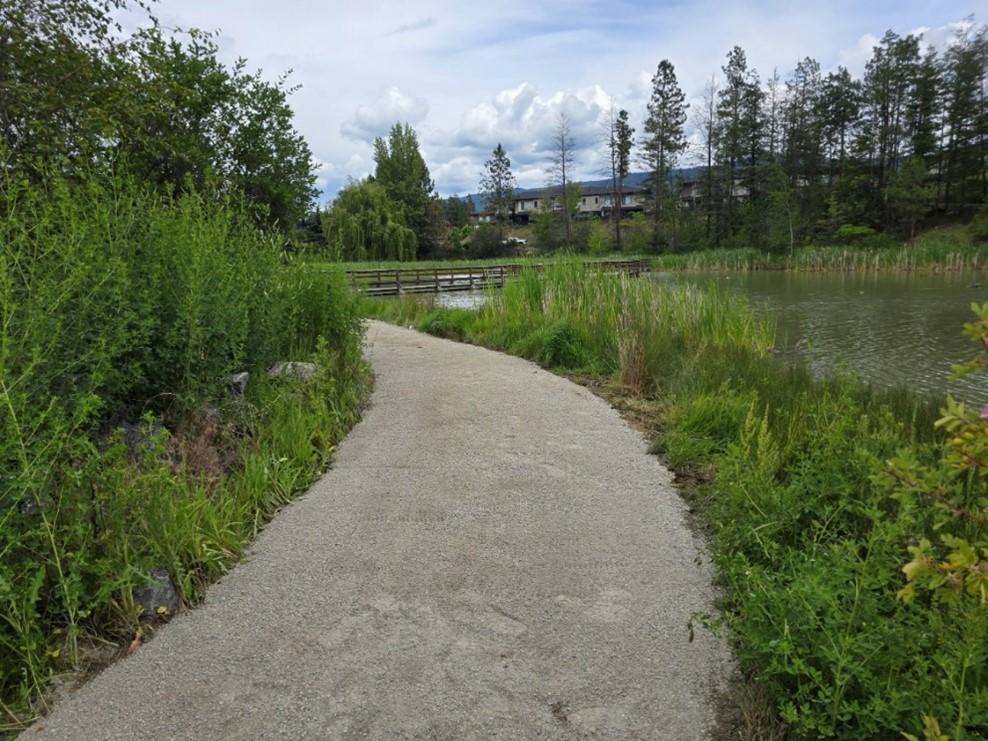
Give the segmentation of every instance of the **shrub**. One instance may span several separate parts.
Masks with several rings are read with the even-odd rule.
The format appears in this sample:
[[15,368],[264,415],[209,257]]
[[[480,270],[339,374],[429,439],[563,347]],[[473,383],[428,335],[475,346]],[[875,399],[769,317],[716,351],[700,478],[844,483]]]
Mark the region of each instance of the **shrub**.
[[[79,666],[87,635],[132,639],[137,619],[131,595],[151,567],[165,566],[188,603],[197,600],[202,585],[228,568],[260,525],[319,470],[335,443],[356,417],[363,389],[359,314],[341,271],[317,272],[282,263],[281,240],[257,228],[238,202],[215,193],[153,194],[126,180],[66,182],[53,177],[47,187],[7,182],[0,231],[0,552],[0,699],[8,716],[29,712],[51,673]],[[275,360],[313,356],[322,370],[308,386],[267,383],[264,370]],[[226,387],[231,372],[252,371],[246,400],[231,401]],[[133,422],[130,443],[112,431],[125,421]]]
[[969,231],[971,238],[974,242],[981,243],[988,242],[988,204],[985,204],[978,212],[973,219],[969,227]]

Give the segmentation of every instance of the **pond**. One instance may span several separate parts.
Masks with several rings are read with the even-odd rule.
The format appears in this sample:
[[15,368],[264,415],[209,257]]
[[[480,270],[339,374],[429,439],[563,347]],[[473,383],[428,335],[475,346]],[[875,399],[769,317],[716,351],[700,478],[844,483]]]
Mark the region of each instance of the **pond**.
[[815,373],[824,374],[847,369],[880,386],[905,386],[941,398],[948,392],[965,402],[988,404],[988,376],[970,376],[951,383],[952,365],[973,356],[978,348],[962,333],[963,324],[972,320],[971,302],[988,302],[988,276],[976,273],[921,274],[917,273],[822,273],[765,271],[746,273],[657,273],[652,278],[661,282],[689,282],[701,285],[715,284],[725,290],[745,297],[756,311],[768,313],[775,319],[777,352],[784,357],[805,359]]

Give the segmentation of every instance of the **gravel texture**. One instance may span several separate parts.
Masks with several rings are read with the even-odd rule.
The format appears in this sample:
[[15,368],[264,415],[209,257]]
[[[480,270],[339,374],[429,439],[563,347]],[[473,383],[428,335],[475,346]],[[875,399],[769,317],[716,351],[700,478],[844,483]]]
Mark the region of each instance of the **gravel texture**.
[[120,661],[68,697],[22,737],[29,739],[205,739],[302,738],[447,739],[703,739],[712,733],[718,697],[733,670],[728,647],[698,626],[692,642],[687,625],[692,612],[712,610],[711,574],[703,544],[688,528],[686,507],[641,435],[629,428],[609,406],[586,390],[520,359],[371,321],[366,349],[378,379],[369,410],[338,450],[332,469],[301,498],[282,511],[258,538],[247,559],[208,591],[204,605],[179,616],[129,658]]

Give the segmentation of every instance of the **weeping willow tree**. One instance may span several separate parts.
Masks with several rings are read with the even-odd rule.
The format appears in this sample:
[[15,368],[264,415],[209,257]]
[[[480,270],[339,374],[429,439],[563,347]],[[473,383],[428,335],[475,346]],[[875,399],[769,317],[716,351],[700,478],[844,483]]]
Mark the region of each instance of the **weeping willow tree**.
[[340,191],[332,206],[323,216],[323,230],[330,253],[334,259],[348,261],[383,260],[414,260],[416,256],[417,240],[414,232],[407,224],[400,206],[393,202],[379,184],[368,180],[348,185]]

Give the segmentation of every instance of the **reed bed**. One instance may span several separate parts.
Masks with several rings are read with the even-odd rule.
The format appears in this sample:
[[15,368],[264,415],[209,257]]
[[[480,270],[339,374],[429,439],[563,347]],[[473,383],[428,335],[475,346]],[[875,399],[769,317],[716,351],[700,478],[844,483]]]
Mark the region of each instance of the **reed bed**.
[[896,247],[871,249],[834,246],[826,247],[807,246],[799,248],[792,254],[770,253],[751,248],[705,250],[692,253],[656,256],[653,260],[655,269],[674,271],[734,271],[743,272],[765,270],[858,272],[968,272],[984,270],[988,262],[988,246],[964,244],[953,239],[927,238],[913,244]]

